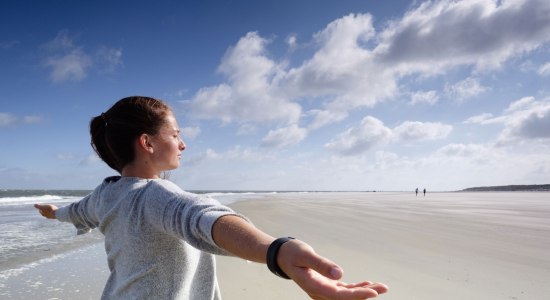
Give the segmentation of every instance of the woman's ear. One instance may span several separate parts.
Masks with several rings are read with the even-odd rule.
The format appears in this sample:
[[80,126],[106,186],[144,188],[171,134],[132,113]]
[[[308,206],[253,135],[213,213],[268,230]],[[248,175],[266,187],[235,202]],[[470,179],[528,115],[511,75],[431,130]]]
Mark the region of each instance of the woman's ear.
[[138,140],[138,147],[148,153],[151,153],[151,155],[154,151],[152,141],[152,137],[146,134],[141,134]]

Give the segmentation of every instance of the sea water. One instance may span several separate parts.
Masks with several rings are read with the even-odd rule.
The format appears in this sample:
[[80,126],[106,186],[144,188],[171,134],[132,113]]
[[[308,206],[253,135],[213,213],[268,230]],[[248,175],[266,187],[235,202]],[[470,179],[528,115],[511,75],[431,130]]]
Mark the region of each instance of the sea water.
[[0,193],[0,272],[50,256],[62,249],[71,248],[83,243],[89,243],[97,239],[96,235],[83,238],[75,239],[75,231],[72,225],[46,219],[39,215],[33,205],[37,203],[47,203],[62,206],[77,200],[85,195],[90,191],[57,191],[3,190]]
[[[36,203],[42,203],[53,204],[57,206],[63,206],[80,199],[92,191],[84,190],[0,190],[0,281],[10,273],[8,271],[30,265],[47,258],[61,255],[69,250],[76,249],[91,244],[101,242],[104,238],[96,229],[90,234],[76,236],[76,230],[72,224],[59,222],[42,217],[33,206]],[[227,204],[252,198],[259,198],[272,193],[260,192],[242,192],[226,191],[222,192],[200,191],[196,192],[215,198],[223,204]]]

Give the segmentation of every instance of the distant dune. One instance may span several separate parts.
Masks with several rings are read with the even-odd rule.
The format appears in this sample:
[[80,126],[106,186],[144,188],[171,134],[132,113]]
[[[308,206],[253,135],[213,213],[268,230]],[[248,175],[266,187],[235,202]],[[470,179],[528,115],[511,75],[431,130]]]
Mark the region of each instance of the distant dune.
[[544,184],[540,185],[516,185],[496,186],[474,187],[463,189],[462,191],[470,192],[475,191],[550,191],[550,184]]

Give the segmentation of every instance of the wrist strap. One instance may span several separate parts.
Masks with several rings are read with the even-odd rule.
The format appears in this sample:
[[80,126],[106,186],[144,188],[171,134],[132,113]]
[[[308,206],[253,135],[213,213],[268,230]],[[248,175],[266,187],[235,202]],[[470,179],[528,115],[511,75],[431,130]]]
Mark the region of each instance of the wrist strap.
[[287,279],[291,278],[286,274],[283,271],[279,266],[277,262],[278,253],[281,246],[285,243],[295,238],[292,237],[281,237],[272,242],[268,248],[266,259],[267,265],[270,271],[276,275],[282,278]]

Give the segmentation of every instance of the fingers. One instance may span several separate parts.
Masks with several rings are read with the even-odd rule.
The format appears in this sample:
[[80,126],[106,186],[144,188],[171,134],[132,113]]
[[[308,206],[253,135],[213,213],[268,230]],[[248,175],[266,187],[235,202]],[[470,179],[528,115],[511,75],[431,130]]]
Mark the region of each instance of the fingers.
[[34,207],[39,210],[40,213],[43,214],[49,212],[50,212],[54,209],[52,209],[52,205],[42,204],[34,204]]
[[381,294],[386,293],[389,289],[385,284],[381,283],[376,283],[369,281],[365,281],[363,282],[356,283],[350,284],[345,284],[339,285],[342,287],[348,289],[359,289],[364,288],[371,289],[377,292],[377,294]]
[[370,281],[364,281],[362,282],[349,284],[342,282],[338,282],[338,284],[336,285],[348,288],[350,288],[364,286],[372,285],[374,283]]
[[328,294],[321,296],[316,297],[315,299],[350,299],[348,300],[357,299],[369,299],[374,298],[381,294],[385,293],[389,290],[386,285],[379,283],[362,282],[358,283],[350,284],[338,287],[336,291],[332,295]]
[[34,206],[37,210],[38,208],[39,213],[43,216],[50,219],[55,219],[55,212],[57,209],[57,207],[53,205],[47,204],[34,204]]
[[357,283],[347,284],[329,279],[310,269],[303,269],[304,280],[299,280],[296,282],[312,299],[321,300],[349,300],[370,299],[375,297],[388,291],[388,288],[384,284],[365,281]]
[[369,288],[373,289],[379,294],[383,294],[389,291],[389,290],[388,286],[382,283],[374,283],[370,285]]
[[297,240],[293,240],[282,246],[279,259],[283,260],[282,264],[288,263],[293,267],[311,268],[320,274],[331,279],[338,280],[343,276],[343,270],[335,263],[315,253],[312,247],[301,241]]
[[34,203],[34,207],[39,210],[39,213],[43,215],[44,213],[44,209],[45,211],[48,207],[47,205],[35,204]]
[[343,270],[339,266],[333,262],[313,252],[306,263],[308,267],[312,269],[324,276],[336,280],[342,278],[343,274]]

